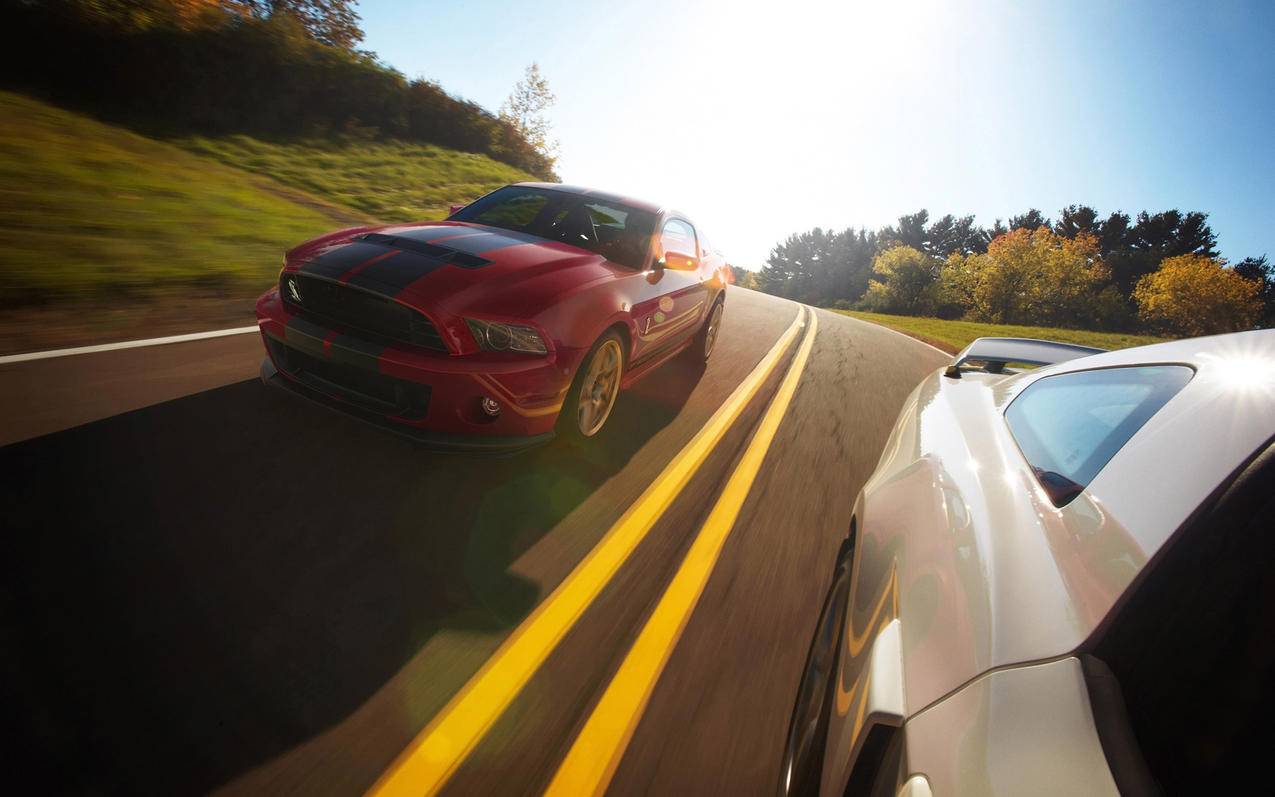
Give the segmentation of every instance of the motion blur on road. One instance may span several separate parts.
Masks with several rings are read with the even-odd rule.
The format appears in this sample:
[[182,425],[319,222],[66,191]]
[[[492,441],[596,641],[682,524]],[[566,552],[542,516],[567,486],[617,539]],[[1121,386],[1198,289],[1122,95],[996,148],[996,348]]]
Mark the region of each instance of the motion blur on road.
[[[4,447],[0,459],[9,534],[4,577],[6,700],[20,746],[10,759],[53,791],[363,793],[598,541],[763,358],[802,310],[796,303],[733,288],[718,352],[703,369],[676,362],[623,394],[596,449],[573,450],[554,445],[506,459],[433,454],[340,415],[274,393],[254,378],[262,356],[258,334],[0,365]],[[852,505],[909,390],[945,357],[915,339],[819,310],[809,361],[746,502],[612,780],[612,793],[767,793],[774,788],[794,691],[837,546],[846,533]],[[541,792],[700,528],[793,358],[793,346],[678,497],[447,783],[446,794]]]
[[[1048,339],[1073,352],[1123,349],[1166,341],[1275,328],[1274,3],[1250,0],[1223,3],[802,0],[766,4],[359,0],[25,0],[0,5],[0,695],[7,725],[6,781],[40,794],[762,795],[888,782],[903,746],[879,719],[903,722],[909,647],[933,627],[1005,647],[997,624],[899,620],[893,552],[850,530],[854,503],[880,461],[907,471],[907,503],[947,519],[965,512],[940,474],[980,468],[960,436],[1005,408],[979,397],[950,410],[916,386],[980,339]],[[957,541],[951,561],[908,586],[918,605],[982,606],[931,585],[985,581],[1030,609],[1040,597],[1034,574],[986,545],[981,560]],[[857,565],[876,556],[884,586],[872,618],[890,618],[884,644],[841,630]],[[1006,783],[966,765],[980,755],[934,719],[933,745],[971,793],[1004,793]],[[1027,513],[1035,482],[992,469],[1006,513]],[[889,438],[904,405],[903,424],[926,452],[952,441],[950,468]],[[1045,751],[1003,720],[999,728],[1028,770]],[[1051,551],[1039,570],[1066,580],[1090,555]],[[1053,361],[968,358],[990,373]],[[930,789],[924,773],[896,768],[905,793]],[[825,726],[853,715],[848,745]],[[1000,530],[1018,551],[1019,525],[987,521]]]

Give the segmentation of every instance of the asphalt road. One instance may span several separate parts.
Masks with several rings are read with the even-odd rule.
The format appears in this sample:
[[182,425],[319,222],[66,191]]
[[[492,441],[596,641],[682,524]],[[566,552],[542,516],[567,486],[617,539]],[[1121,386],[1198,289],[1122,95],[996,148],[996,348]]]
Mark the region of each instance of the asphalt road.
[[[794,303],[733,288],[718,349],[706,369],[675,361],[622,395],[601,440],[579,451],[557,444],[505,459],[433,454],[362,424],[269,390],[254,379],[262,353],[256,335],[0,366],[0,498],[5,524],[0,614],[0,677],[11,736],[9,780],[37,776],[49,792],[358,794],[367,790],[526,617],[583,558],[759,362],[800,311]],[[851,507],[908,392],[946,357],[923,344],[870,324],[820,311],[812,353],[755,483],[611,781],[610,793],[764,794],[772,791],[800,668]],[[795,344],[680,494],[448,781],[446,794],[535,794],[544,789],[677,568],[729,476],[796,350]]]

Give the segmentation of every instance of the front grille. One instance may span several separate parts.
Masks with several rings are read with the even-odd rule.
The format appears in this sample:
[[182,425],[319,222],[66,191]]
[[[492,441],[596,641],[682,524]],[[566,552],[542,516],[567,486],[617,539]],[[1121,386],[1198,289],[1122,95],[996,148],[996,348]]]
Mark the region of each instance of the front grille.
[[[317,323],[349,327],[358,331],[365,337],[376,340],[406,343],[440,351],[447,349],[437,329],[424,315],[399,302],[339,283],[302,274],[292,273],[283,275],[280,285],[280,294],[289,310]],[[289,280],[296,280],[301,299],[300,305],[294,301],[286,283]]]
[[271,354],[279,368],[312,389],[379,413],[407,418],[423,418],[427,412],[431,393],[430,386],[398,379],[370,371],[326,360],[306,353],[267,336]]

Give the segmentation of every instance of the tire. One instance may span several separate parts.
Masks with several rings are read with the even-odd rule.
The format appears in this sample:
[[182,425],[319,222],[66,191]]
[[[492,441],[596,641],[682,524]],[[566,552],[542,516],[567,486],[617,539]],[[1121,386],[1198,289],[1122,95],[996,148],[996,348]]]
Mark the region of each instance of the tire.
[[776,793],[782,797],[819,794],[829,718],[839,665],[848,600],[853,557],[853,539],[846,539],[839,550],[832,582],[824,601],[802,673],[802,677],[789,726]]
[[696,335],[692,344],[689,349],[691,357],[700,362],[706,362],[713,352],[720,333],[720,326],[724,311],[724,301],[718,297],[710,309],[707,317]]
[[573,442],[582,442],[600,433],[613,410],[625,366],[623,341],[618,333],[611,329],[595,342],[582,362],[569,389],[558,419],[557,430],[559,436]]

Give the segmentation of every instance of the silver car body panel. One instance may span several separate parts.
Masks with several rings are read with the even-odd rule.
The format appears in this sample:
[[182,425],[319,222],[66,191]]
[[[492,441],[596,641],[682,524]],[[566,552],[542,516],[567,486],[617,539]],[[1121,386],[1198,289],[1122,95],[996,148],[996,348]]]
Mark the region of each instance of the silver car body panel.
[[1058,796],[1118,797],[1119,791],[1107,767],[1088,702],[1084,677],[1079,659],[1068,658],[1050,663],[1009,669],[986,674],[907,722],[907,761],[925,761],[925,777],[933,795]]
[[[934,372],[907,399],[877,467],[856,504],[857,539],[850,598],[829,728],[821,791],[829,796],[842,794],[872,718],[868,699],[894,677],[887,691],[901,695],[907,726],[993,669],[1002,672],[977,689],[989,696],[1012,693],[1006,668],[1066,658],[1091,636],[1138,573],[1191,514],[1275,433],[1275,330],[1186,340],[1092,355],[1019,374],[964,373],[957,379]],[[1118,451],[1077,498],[1061,508],[1054,507],[1020,452],[1002,414],[1012,400],[1038,379],[1081,370],[1163,364],[1189,365],[1196,375]],[[987,748],[965,753],[1002,772],[988,772],[993,785],[1019,765]],[[929,775],[931,746],[913,747],[908,733],[909,774]],[[901,667],[872,650],[896,622]],[[1090,764],[1107,771],[1095,736],[1083,748],[1099,756]],[[929,777],[935,794],[948,794],[948,778]],[[1014,713],[1013,703],[985,716],[995,722]],[[959,792],[997,794],[1014,792],[988,787]],[[984,728],[988,746],[1003,731]],[[882,715],[876,721],[895,726],[901,719]],[[932,716],[951,716],[950,706]]]

